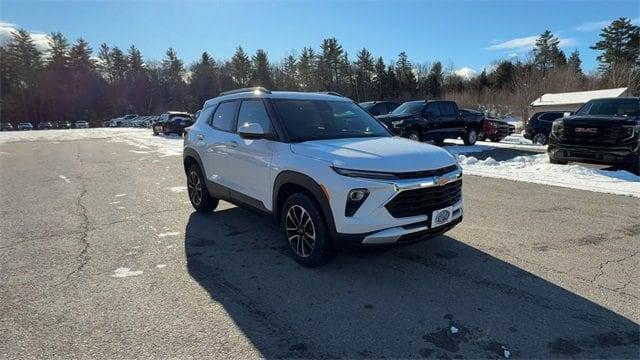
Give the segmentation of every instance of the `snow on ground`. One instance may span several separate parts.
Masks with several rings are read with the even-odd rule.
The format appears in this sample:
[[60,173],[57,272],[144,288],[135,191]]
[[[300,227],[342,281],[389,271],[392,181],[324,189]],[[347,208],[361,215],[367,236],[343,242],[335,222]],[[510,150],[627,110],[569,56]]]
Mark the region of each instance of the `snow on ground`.
[[458,155],[458,159],[466,174],[486,177],[497,178],[571,188],[590,191],[640,197],[640,177],[623,170],[610,171],[588,168],[579,164],[557,165],[549,163],[548,154],[536,154],[538,155],[520,156],[504,161],[497,161],[490,157],[484,160],[479,160],[472,156]]
[[131,271],[131,269],[129,268],[123,267],[121,268],[117,268],[113,273],[111,276],[117,278],[121,278],[141,275],[144,272],[140,270],[135,271]]
[[182,139],[177,136],[153,136],[152,131],[148,129],[120,128],[93,128],[89,129],[51,130],[0,132],[0,144],[11,142],[30,141],[50,141],[54,142],[65,141],[89,139],[106,139],[113,142],[122,142],[133,146],[139,149],[131,152],[142,154],[154,152],[158,153],[162,156],[178,156],[182,155]]
[[[613,171],[599,170],[576,164],[566,165],[551,165],[546,154],[546,146],[534,145],[519,134],[513,134],[499,143],[487,142],[479,142],[473,146],[463,146],[461,140],[450,140],[446,141],[457,145],[443,147],[448,151],[458,156],[466,174],[573,188],[584,190],[640,197],[640,178],[625,171]],[[91,129],[49,130],[18,132],[0,132],[0,144],[21,141],[45,141],[56,142],[87,139],[105,139],[109,141],[126,143],[139,149],[131,152],[137,154],[156,153],[162,156],[174,156],[182,154],[182,141],[180,137],[153,136],[150,129],[113,128],[95,128]],[[520,156],[504,161],[497,161],[492,158],[481,160],[464,154],[476,153],[500,148],[517,149],[544,153],[537,155]],[[183,188],[173,187],[169,191],[182,192]],[[119,194],[115,196],[125,196],[125,194]]]

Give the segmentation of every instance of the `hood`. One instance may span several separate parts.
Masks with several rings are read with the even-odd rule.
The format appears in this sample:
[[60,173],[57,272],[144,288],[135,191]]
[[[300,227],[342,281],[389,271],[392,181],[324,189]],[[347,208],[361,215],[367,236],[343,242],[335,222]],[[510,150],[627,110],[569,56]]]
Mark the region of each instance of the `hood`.
[[414,141],[399,137],[380,137],[376,138],[360,138],[321,140],[290,144],[293,153],[327,162],[329,165],[348,169],[390,172],[406,172],[435,169],[445,167],[456,163],[455,157],[445,150],[439,147]]
[[403,120],[405,119],[418,117],[418,115],[416,114],[404,114],[398,115],[392,114],[388,114],[386,115],[382,115],[375,117],[380,121],[381,121],[385,123],[388,123],[392,121]]
[[557,119],[562,121],[563,124],[575,125],[576,126],[583,125],[587,126],[591,125],[595,126],[600,125],[616,126],[627,125],[635,125],[640,123],[640,118],[636,117],[624,117],[608,116],[586,115],[576,115]]

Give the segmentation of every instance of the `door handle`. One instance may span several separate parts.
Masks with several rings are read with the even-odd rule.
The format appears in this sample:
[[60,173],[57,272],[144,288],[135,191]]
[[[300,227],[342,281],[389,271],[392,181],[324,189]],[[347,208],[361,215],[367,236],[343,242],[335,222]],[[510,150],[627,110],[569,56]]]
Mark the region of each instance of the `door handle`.
[[238,143],[235,141],[231,141],[226,144],[226,145],[231,148],[234,148],[238,146]]
[[197,139],[200,140],[204,140],[204,135],[200,133],[198,134],[197,135]]

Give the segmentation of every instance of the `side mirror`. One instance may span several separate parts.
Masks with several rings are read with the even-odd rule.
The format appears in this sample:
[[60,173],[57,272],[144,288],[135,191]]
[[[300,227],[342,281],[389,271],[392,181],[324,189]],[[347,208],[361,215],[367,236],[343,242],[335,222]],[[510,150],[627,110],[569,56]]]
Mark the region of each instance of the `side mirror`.
[[265,132],[261,125],[257,123],[244,123],[237,131],[239,136],[244,139],[249,139],[253,140],[262,139],[269,139],[273,138],[273,134]]
[[574,114],[573,113],[573,112],[564,112],[563,115],[563,117],[568,117]]

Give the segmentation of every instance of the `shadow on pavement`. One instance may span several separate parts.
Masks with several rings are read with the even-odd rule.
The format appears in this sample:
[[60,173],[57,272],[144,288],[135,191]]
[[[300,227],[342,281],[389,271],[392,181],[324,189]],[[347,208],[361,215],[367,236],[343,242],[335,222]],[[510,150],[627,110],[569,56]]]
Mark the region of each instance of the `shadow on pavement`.
[[287,254],[288,250],[278,228],[267,219],[240,208],[231,208],[208,215],[192,213],[186,227],[185,250],[189,274],[209,293],[213,301],[221,304],[245,335],[266,358],[504,358],[506,349],[512,357],[537,358],[558,357],[629,358],[638,356],[638,324],[553,283],[447,236],[376,254],[339,254],[335,261],[323,267],[312,269],[300,267]]

